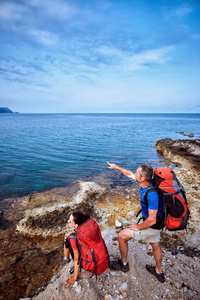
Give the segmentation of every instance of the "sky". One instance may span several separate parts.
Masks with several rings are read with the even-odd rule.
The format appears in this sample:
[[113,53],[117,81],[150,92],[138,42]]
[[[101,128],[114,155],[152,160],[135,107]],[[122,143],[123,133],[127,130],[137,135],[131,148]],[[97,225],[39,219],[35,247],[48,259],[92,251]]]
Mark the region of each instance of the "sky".
[[30,113],[188,113],[200,113],[200,0],[183,1],[178,0],[12,0],[0,0],[0,107],[9,107],[13,112]]

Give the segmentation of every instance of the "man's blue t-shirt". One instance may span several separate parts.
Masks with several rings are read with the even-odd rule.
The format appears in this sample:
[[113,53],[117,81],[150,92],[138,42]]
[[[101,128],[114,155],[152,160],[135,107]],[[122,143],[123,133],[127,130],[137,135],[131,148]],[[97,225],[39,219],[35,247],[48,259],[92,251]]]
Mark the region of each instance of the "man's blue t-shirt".
[[148,209],[154,210],[158,210],[158,214],[157,212],[158,217],[161,217],[163,212],[163,203],[161,198],[158,194],[157,191],[152,191],[148,193],[147,198],[148,203],[148,207],[143,203],[144,199],[143,201],[144,195],[145,193],[148,188],[148,187],[144,188],[141,188],[140,191],[140,202],[142,209],[142,215],[144,218],[148,218]]

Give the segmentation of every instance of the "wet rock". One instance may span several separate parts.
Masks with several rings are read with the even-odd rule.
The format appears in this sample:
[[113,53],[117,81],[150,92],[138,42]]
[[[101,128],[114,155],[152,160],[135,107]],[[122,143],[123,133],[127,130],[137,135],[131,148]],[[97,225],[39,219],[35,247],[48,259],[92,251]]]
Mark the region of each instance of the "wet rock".
[[178,133],[182,134],[181,135],[190,137],[194,137],[194,134],[193,133],[187,134],[183,131]]

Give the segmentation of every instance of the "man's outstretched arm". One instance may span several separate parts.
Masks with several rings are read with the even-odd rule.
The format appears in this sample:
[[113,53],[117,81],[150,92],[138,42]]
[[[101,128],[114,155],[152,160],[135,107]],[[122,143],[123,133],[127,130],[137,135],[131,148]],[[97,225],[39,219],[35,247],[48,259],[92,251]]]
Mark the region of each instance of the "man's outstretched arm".
[[114,164],[107,162],[109,166],[108,168],[110,169],[117,170],[124,174],[126,176],[134,180],[135,180],[135,174],[132,172],[126,169],[120,167],[115,164]]

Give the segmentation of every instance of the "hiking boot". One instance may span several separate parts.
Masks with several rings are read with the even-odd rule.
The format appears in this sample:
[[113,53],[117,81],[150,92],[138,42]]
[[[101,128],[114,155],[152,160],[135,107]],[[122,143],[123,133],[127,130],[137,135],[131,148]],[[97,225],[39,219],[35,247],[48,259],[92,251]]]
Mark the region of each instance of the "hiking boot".
[[62,265],[62,267],[68,264],[70,264],[68,263],[72,260],[68,258],[66,260],[64,257],[60,265],[61,267]]
[[162,283],[166,282],[165,281],[165,277],[163,272],[161,273],[157,273],[156,271],[156,267],[151,265],[146,265],[146,267],[147,271],[153,275]]
[[126,265],[124,265],[122,261],[120,260],[122,259],[120,259],[116,261],[112,261],[111,260],[110,265],[111,270],[116,270],[124,272],[128,272],[129,270],[129,266],[128,261]]

